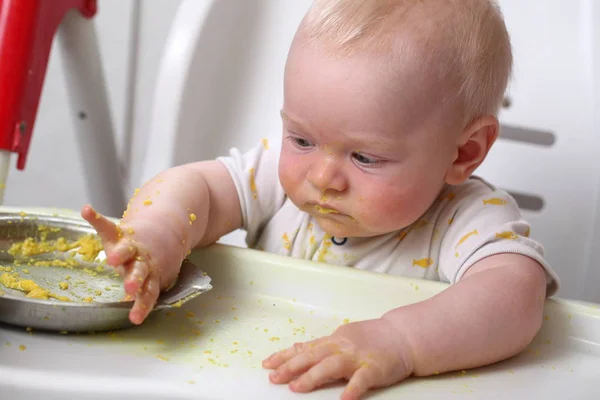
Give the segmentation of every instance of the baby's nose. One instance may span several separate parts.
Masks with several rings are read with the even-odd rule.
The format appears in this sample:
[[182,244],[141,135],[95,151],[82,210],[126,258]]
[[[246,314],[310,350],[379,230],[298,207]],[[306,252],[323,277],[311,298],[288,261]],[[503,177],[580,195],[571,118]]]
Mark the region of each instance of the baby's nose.
[[313,165],[308,175],[308,181],[321,192],[324,192],[328,190],[334,190],[340,192],[347,190],[348,182],[344,172],[342,163],[334,157],[325,157],[320,163]]

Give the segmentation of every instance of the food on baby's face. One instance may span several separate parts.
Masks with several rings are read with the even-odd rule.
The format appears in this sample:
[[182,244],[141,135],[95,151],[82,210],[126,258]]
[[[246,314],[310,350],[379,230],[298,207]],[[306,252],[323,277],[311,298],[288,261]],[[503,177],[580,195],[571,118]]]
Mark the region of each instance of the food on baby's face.
[[315,205],[314,207],[317,211],[318,213],[326,215],[327,214],[338,214],[340,213],[336,210],[322,207],[318,205]]

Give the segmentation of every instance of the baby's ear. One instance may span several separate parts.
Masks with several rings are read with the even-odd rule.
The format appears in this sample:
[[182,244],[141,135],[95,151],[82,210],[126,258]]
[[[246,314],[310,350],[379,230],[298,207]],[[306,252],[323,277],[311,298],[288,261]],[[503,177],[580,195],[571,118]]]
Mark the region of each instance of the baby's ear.
[[491,115],[478,118],[469,124],[462,132],[457,141],[456,156],[446,175],[446,183],[453,185],[457,185],[462,183],[467,180],[479,165],[483,162],[492,146],[498,137],[499,129],[499,123],[496,117]]

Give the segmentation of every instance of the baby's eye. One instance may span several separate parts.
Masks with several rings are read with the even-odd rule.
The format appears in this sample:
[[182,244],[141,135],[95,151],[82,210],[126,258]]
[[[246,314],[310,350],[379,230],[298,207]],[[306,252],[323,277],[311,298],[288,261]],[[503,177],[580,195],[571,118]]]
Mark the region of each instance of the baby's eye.
[[306,139],[298,137],[293,137],[292,139],[295,144],[299,147],[304,148],[312,146],[312,143]]
[[366,166],[371,166],[376,165],[379,161],[380,160],[370,157],[366,156],[363,154],[355,152],[354,154],[353,152],[353,158],[360,164]]

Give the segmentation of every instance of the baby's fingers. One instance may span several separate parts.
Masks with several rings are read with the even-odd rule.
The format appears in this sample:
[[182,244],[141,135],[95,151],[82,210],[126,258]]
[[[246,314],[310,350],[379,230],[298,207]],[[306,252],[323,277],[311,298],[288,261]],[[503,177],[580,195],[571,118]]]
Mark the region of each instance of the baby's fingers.
[[134,305],[129,315],[130,321],[134,324],[138,325],[141,324],[152,310],[160,294],[160,290],[158,278],[154,274],[150,274],[139,292],[137,293]]
[[310,392],[322,386],[331,381],[334,381],[351,376],[357,368],[351,357],[340,354],[335,354],[324,359],[315,365],[306,372],[289,384],[290,389],[295,392],[302,393]]
[[123,234],[119,227],[113,222],[95,211],[90,205],[85,205],[81,212],[82,217],[91,224],[98,233],[103,243],[107,257],[107,264],[114,266],[118,266],[126,263],[132,259],[136,254],[136,250],[131,242],[128,243],[120,240]]
[[141,290],[149,274],[149,270],[147,264],[143,262],[135,260],[131,265],[126,276],[124,278],[124,285],[126,293],[135,297]]
[[[275,363],[276,369],[271,373],[269,377],[272,383],[280,384],[287,383],[304,373],[319,362],[337,352],[337,346],[325,344],[316,346],[314,342],[307,343],[297,343],[289,350],[284,351],[275,356],[275,360],[268,360]],[[263,366],[268,366],[269,362],[264,362]],[[281,362],[276,360],[280,357]]]
[[98,233],[105,245],[116,243],[122,234],[116,224],[99,213],[95,211],[91,205],[87,205],[82,208],[81,215]]
[[326,338],[320,338],[309,342],[301,343],[296,343],[291,347],[274,353],[264,360],[263,360],[262,364],[263,368],[272,369],[280,368],[279,367],[287,362],[294,357],[304,352],[309,352],[314,353],[314,349],[326,340]]
[[137,251],[135,247],[132,242],[128,241],[120,241],[116,245],[110,246],[106,249],[107,261],[108,264],[116,267],[127,263],[133,259],[136,255]]
[[358,400],[370,389],[380,386],[381,375],[381,371],[373,366],[365,365],[357,370],[353,375],[341,396],[340,400]]

